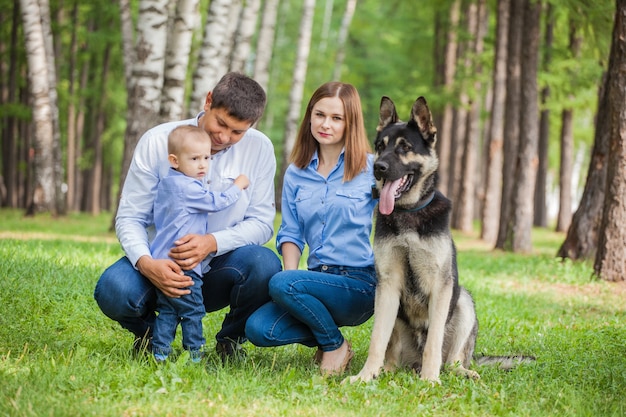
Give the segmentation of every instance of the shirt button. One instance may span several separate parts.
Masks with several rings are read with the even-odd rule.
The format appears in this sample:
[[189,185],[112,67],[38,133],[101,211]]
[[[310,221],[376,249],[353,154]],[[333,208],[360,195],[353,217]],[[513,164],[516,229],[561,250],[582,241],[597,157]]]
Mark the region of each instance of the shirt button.
[[321,269],[324,271],[327,271],[328,270],[328,266],[327,265],[323,265]]

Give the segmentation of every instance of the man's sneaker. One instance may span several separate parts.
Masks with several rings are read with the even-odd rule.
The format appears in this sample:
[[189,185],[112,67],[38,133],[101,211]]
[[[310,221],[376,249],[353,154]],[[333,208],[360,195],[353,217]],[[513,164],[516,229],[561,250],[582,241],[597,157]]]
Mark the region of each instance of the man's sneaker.
[[216,351],[220,357],[223,363],[230,361],[237,360],[235,361],[241,360],[245,358],[247,353],[241,344],[231,339],[227,338],[225,341],[221,342],[218,341],[216,345]]

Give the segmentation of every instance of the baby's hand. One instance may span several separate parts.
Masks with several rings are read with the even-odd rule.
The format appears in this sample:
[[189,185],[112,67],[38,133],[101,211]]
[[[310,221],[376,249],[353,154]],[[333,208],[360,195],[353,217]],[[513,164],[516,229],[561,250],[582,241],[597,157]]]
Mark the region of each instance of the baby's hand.
[[235,179],[234,184],[238,187],[243,190],[248,188],[250,182],[247,176],[242,174]]

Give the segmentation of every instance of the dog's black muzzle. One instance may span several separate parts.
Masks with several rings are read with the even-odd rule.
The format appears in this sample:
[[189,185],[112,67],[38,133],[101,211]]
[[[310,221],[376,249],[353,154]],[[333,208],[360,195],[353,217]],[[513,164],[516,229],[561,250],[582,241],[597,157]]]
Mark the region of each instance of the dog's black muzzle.
[[377,180],[380,180],[384,178],[388,172],[389,168],[389,164],[387,162],[380,160],[379,160],[374,163],[374,175]]

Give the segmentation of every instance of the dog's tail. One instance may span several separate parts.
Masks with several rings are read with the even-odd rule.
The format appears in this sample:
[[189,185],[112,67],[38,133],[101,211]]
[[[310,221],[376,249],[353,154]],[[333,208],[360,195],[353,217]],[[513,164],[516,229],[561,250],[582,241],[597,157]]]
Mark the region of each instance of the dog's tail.
[[522,364],[531,363],[535,362],[536,358],[533,356],[520,355],[510,356],[495,356],[479,355],[474,357],[475,365],[482,366],[498,366],[501,370],[509,371],[513,369]]

